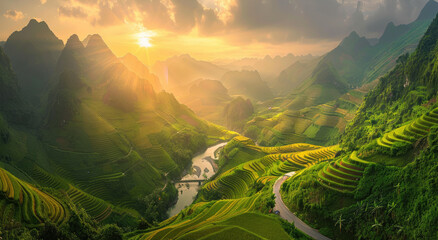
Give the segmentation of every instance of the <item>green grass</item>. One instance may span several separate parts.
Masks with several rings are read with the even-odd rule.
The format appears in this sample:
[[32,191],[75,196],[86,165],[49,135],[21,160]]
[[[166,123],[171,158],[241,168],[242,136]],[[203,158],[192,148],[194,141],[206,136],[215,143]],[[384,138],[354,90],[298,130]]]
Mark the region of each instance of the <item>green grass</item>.
[[264,238],[242,228],[234,226],[229,226],[219,231],[211,233],[199,239],[210,240],[216,239],[221,240],[226,240],[231,238],[246,239],[253,239],[255,240],[260,239],[264,239]]

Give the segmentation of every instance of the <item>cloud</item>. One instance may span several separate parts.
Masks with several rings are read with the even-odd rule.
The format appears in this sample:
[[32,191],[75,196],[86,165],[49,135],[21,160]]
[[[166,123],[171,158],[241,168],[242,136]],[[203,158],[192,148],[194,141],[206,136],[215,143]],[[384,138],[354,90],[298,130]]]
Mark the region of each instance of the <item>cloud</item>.
[[204,10],[202,5],[196,0],[172,0],[174,7],[173,11],[175,20],[175,30],[181,32],[188,32],[193,29],[201,18]]
[[8,10],[2,15],[6,18],[11,19],[15,21],[17,21],[24,18],[24,16],[23,12],[15,10]]
[[91,6],[96,5],[98,4],[98,0],[76,0],[76,1],[85,5],[89,5]]
[[251,42],[268,42],[276,44],[298,41],[333,41],[348,35],[351,31],[355,30],[362,34],[377,34],[382,32],[388,22],[406,23],[415,19],[427,0],[365,0],[361,1],[353,0],[69,0],[76,6],[91,7],[97,11],[81,11],[73,7],[61,9],[64,15],[76,17],[86,17],[87,12],[92,24],[104,26],[120,25],[129,22],[143,25],[145,29],[157,30],[157,29],[180,34],[194,32],[202,36],[218,36],[229,41],[244,43]]
[[283,42],[299,40],[305,38],[333,38],[345,34],[345,20],[348,14],[336,0],[297,0],[293,1],[283,0],[274,1],[258,0],[236,0],[236,4],[231,9],[232,20],[228,25],[232,27],[249,31],[253,33],[255,38],[261,37],[262,40]]
[[199,32],[204,35],[208,35],[217,34],[223,31],[225,26],[225,25],[219,18],[214,10],[210,9],[205,9],[207,10],[204,10],[201,18],[199,22]]
[[42,4],[44,4],[48,1],[46,0],[40,0],[41,5]]
[[128,0],[122,1],[112,1],[109,0],[105,1],[99,1],[99,14],[97,18],[93,20],[93,24],[104,26],[109,26],[121,24],[127,21],[131,21],[129,22],[135,21],[135,15],[133,10],[136,5],[135,4],[131,5],[133,2]]
[[392,21],[396,24],[408,23],[416,18],[428,0],[384,0],[379,3],[378,8],[370,13],[366,21],[366,28],[367,32],[371,33],[382,32],[388,23]]
[[150,29],[173,29],[174,23],[171,17],[169,6],[166,6],[162,1],[158,0],[145,0],[143,1],[137,1],[136,3],[138,15],[140,16],[141,21],[144,26]]
[[80,7],[61,6],[61,7],[58,8],[58,12],[59,16],[75,18],[84,19],[88,17],[88,15],[85,11],[85,10]]

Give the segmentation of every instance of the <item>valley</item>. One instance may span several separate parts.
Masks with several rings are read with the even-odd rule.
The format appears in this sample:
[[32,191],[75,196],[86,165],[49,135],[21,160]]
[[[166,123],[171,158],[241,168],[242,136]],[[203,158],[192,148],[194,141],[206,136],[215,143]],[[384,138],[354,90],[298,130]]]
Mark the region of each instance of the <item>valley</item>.
[[[16,10],[8,10],[1,16],[11,26],[0,26],[0,34],[7,34],[5,41],[0,41],[0,239],[51,240],[248,239],[322,239],[438,239],[438,2],[431,0],[391,5],[387,2],[324,2],[318,0],[294,1],[183,1],[72,1],[65,3],[41,1],[39,7],[48,13],[47,20]],[[7,2],[5,6],[16,7],[28,4]],[[383,12],[382,7],[399,13]]]

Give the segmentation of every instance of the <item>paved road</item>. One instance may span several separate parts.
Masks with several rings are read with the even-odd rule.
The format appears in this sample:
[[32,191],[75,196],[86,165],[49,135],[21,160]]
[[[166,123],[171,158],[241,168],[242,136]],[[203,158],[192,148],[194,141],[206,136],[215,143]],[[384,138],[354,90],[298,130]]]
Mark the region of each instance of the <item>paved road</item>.
[[281,198],[280,192],[280,187],[284,181],[289,177],[287,176],[281,176],[275,183],[273,189],[273,191],[276,197],[275,201],[276,205],[274,209],[280,211],[280,216],[284,219],[294,224],[296,228],[303,232],[314,239],[319,240],[331,240],[318,232],[318,230],[312,228],[305,223],[301,220],[294,214],[290,211],[284,203]]

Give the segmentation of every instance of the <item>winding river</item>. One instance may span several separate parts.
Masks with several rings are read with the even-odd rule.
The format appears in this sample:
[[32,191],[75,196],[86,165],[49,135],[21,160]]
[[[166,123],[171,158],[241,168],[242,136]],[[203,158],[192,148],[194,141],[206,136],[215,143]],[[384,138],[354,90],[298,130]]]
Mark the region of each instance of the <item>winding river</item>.
[[[184,175],[181,180],[201,180],[212,177],[216,173],[217,169],[212,164],[214,159],[216,159],[215,152],[218,148],[223,147],[227,143],[221,143],[210,147],[200,154],[195,156],[192,160],[192,167],[188,174]],[[178,198],[177,202],[173,207],[168,210],[168,216],[171,217],[179,213],[183,209],[191,204],[196,196],[200,187],[198,183],[176,183],[175,186],[178,191]]]

